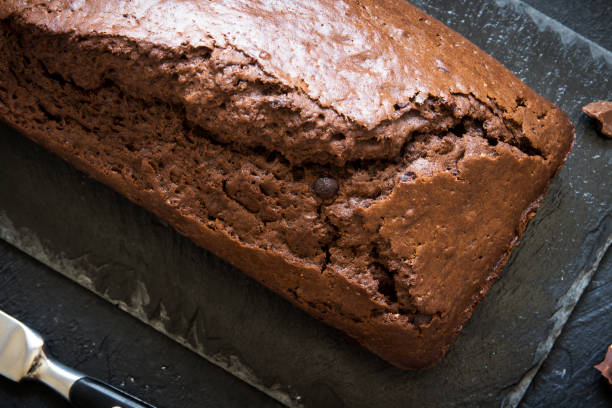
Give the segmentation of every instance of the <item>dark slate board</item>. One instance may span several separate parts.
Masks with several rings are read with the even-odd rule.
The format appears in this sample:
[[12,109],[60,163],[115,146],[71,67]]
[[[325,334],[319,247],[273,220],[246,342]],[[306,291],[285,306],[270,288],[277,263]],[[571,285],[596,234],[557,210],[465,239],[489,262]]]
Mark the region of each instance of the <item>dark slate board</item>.
[[558,0],[525,0],[525,2],[547,15],[597,43],[607,49],[612,51],[612,36],[610,32],[610,25],[612,21],[612,1],[608,0],[584,0],[578,1],[572,0],[568,1]]
[[610,171],[612,159],[611,143],[598,136],[578,109],[589,101],[612,97],[609,73],[612,66],[612,54],[520,2],[511,0],[483,1],[425,1],[415,2],[502,61],[537,91],[562,106],[577,124],[578,141],[567,165],[555,181],[536,218],[531,223],[500,279],[480,306],[443,363],[423,372],[401,372],[367,352],[336,331],[316,322],[212,255],[198,248],[146,212],[5,128],[0,128],[0,236],[45,263],[115,303],[286,404],[312,406],[463,406],[516,405],[608,248],[612,234]]
[[[47,349],[58,360],[87,374],[103,380],[162,408],[241,408],[245,407],[280,408],[281,404],[218,367],[209,363],[182,346],[96,296],[0,239],[0,308],[27,323],[45,338]],[[16,384],[0,376],[0,408],[71,408],[69,403],[42,384],[26,381]]]
[[608,250],[597,271],[546,361],[522,401],[523,408],[549,407],[564,408],[586,407],[593,408],[606,408],[612,406],[612,388],[593,366],[603,360],[608,347],[612,342],[612,303],[609,299],[612,295],[612,250]]

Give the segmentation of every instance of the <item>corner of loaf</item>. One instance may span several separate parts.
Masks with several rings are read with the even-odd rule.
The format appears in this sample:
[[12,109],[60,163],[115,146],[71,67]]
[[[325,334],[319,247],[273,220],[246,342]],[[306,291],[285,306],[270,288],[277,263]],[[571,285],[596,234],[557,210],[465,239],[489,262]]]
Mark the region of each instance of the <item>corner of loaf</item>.
[[[31,1],[0,4],[0,117],[32,139],[160,217],[201,246],[218,255],[307,312],[346,333],[393,365],[410,370],[432,366],[444,356],[477,304],[486,293],[569,152],[575,135],[566,114],[522,84],[515,76],[467,40],[404,1],[318,1],[280,6],[279,2],[207,2],[168,0],[134,3],[109,0],[100,19],[100,3],[66,1],[47,4]],[[226,23],[240,17],[241,25]]]

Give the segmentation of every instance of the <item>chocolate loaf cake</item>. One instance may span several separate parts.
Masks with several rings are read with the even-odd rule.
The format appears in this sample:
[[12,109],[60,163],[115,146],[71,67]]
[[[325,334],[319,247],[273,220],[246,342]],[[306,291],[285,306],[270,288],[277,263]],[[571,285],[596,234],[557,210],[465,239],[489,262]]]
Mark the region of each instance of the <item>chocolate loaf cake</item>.
[[292,2],[240,0],[60,1],[7,0],[0,4],[0,118],[43,146],[167,221],[177,230],[317,318],[341,330],[384,359],[401,368],[421,369],[439,362],[493,282],[572,147],[574,132],[568,117],[467,40],[403,0],[360,0]]

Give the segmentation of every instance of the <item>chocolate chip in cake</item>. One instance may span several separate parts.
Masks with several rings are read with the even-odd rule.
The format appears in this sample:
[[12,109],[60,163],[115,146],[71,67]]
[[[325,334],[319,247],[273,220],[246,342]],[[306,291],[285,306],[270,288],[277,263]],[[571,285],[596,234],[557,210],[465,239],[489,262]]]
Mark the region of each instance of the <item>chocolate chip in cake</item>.
[[338,182],[333,178],[324,176],[317,179],[313,185],[313,190],[317,196],[323,200],[329,200],[335,197],[338,192],[339,188]]

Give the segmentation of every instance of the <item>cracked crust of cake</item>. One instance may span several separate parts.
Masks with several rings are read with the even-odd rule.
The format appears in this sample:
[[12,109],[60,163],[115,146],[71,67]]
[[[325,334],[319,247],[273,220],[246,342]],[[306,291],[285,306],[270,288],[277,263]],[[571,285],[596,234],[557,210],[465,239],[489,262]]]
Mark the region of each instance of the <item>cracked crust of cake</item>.
[[[363,125],[264,71],[258,60],[231,46],[170,47],[114,35],[53,32],[10,15],[0,22],[0,76],[0,113],[4,120],[72,163],[170,222],[180,232],[229,261],[313,315],[345,331],[384,358],[403,368],[420,368],[431,365],[444,354],[482,296],[486,293],[566,156],[525,132],[546,128],[560,114],[557,109],[529,111],[530,100],[518,94],[511,107],[464,92],[451,92],[439,97],[423,91],[394,106],[388,117],[371,126]],[[320,180],[333,182],[328,195],[317,193]]]

